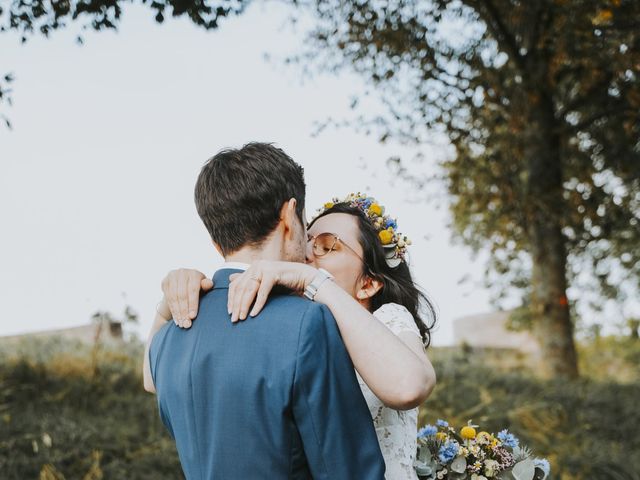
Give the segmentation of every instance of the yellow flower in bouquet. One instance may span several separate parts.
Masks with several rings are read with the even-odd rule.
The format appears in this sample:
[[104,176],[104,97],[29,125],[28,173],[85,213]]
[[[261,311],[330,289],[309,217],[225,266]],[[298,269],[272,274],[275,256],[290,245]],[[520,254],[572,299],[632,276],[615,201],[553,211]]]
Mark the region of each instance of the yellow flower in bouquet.
[[482,444],[480,445],[490,444],[493,438],[493,436],[487,432],[486,431],[482,431],[477,434],[476,439],[477,443]]
[[471,426],[466,426],[461,429],[460,434],[462,438],[469,440],[476,438],[476,429]]

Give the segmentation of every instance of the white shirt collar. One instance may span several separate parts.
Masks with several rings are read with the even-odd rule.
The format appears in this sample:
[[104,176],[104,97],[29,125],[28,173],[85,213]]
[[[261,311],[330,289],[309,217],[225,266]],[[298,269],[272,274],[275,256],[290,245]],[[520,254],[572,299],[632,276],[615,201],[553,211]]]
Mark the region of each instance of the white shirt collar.
[[238,262],[225,262],[217,268],[216,271],[224,269],[232,269],[243,270],[243,271],[247,270],[250,266],[249,264]]

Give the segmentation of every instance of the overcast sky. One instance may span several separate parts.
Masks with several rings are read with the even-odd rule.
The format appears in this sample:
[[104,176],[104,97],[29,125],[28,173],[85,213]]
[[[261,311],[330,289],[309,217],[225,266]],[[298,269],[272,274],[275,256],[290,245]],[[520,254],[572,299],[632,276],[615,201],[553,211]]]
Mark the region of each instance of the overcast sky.
[[[157,26],[148,10],[127,6],[120,31],[86,35],[83,47],[74,43],[75,31],[55,33],[51,39],[34,38],[22,47],[15,36],[3,34],[0,38],[3,59],[0,73],[15,72],[14,106],[6,110],[14,125],[13,132],[0,127],[0,294],[3,313],[0,335],[86,324],[96,310],[107,310],[119,316],[128,303],[142,316],[138,332],[146,336],[160,295],[160,281],[168,270],[182,266],[197,268],[210,275],[220,261],[197,214],[193,201],[193,188],[201,165],[220,149],[254,140],[275,142],[305,168],[308,189],[307,208],[309,214],[334,195],[343,196],[352,191],[366,191],[379,199],[398,220],[400,230],[415,240],[410,252],[415,278],[437,303],[441,314],[439,329],[433,334],[436,346],[453,342],[452,319],[489,310],[487,291],[472,284],[458,285],[460,277],[481,278],[482,264],[471,259],[469,250],[451,245],[446,210],[418,200],[423,196],[390,176],[384,162],[391,154],[408,156],[413,152],[393,144],[383,145],[350,129],[328,130],[313,138],[314,123],[329,116],[348,117],[351,95],[366,88],[360,78],[346,74],[302,81],[299,68],[263,60],[265,52],[279,57],[295,51],[303,36],[285,28],[287,7],[273,4],[251,6],[243,16],[224,21],[217,32],[203,32],[188,22],[171,20]],[[416,167],[433,174],[433,160],[443,152],[424,147],[427,162]]]

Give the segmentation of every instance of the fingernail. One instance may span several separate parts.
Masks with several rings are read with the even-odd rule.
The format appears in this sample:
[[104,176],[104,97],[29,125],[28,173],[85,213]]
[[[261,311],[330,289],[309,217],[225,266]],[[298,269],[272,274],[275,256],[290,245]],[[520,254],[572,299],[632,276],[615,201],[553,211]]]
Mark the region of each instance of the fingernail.
[[191,310],[190,313],[190,315],[193,319],[196,315],[196,314],[195,310]]

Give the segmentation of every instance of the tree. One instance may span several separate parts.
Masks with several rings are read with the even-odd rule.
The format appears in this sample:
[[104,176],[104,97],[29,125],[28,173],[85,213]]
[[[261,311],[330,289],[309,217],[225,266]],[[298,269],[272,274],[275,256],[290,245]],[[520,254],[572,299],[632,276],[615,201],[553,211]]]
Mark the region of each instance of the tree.
[[[447,135],[456,153],[443,164],[456,236],[476,250],[489,249],[491,258],[488,270],[497,282],[523,290],[523,306],[518,317],[530,319],[541,340],[552,373],[569,377],[578,375],[567,285],[579,286],[585,277],[597,279],[597,291],[606,297],[624,300],[626,284],[637,290],[640,279],[640,120],[640,3],[635,0],[396,0],[307,0],[317,15],[317,26],[313,29],[307,60],[328,69],[353,68],[379,88],[391,115],[370,120],[380,128],[381,140],[392,137],[420,144],[436,132]],[[18,31],[24,41],[35,32],[45,35],[78,20],[85,29],[117,28],[123,6],[135,0],[19,0],[0,12],[0,29]],[[217,28],[220,19],[243,11],[249,0],[139,0],[155,13],[157,22],[163,22],[166,11],[175,16],[187,15],[196,25],[209,29]],[[0,103],[7,98],[6,84],[0,83]]]
[[[71,23],[78,23],[81,30],[96,30],[117,29],[125,6],[136,3],[148,5],[158,23],[163,23],[168,13],[173,17],[181,17],[185,16],[197,26],[209,30],[216,29],[222,19],[235,14],[240,14],[249,2],[249,0],[74,0],[15,0],[7,7],[0,6],[0,32],[17,32],[23,44],[33,35],[41,34],[47,37],[57,30],[69,27]],[[13,81],[13,74],[6,74],[0,81],[0,108],[5,104],[11,105],[9,84]],[[0,119],[10,128],[10,122],[6,115],[0,113]],[[79,44],[83,42],[82,36],[78,35],[77,40]]]
[[606,297],[621,299],[625,294],[624,283],[637,289],[640,275],[640,3],[634,0],[539,0],[532,2],[518,0],[346,1],[315,1],[318,23],[311,33],[310,50],[300,58],[314,61],[322,69],[353,69],[376,85],[388,107],[388,115],[368,120],[378,127],[382,141],[390,136],[419,144],[438,132],[446,133],[456,153],[443,164],[456,236],[473,248],[490,250],[489,277],[523,292],[523,309],[539,336],[551,374],[572,378],[578,375],[570,303],[567,298],[568,285],[580,285],[585,276],[597,279],[597,291]]

